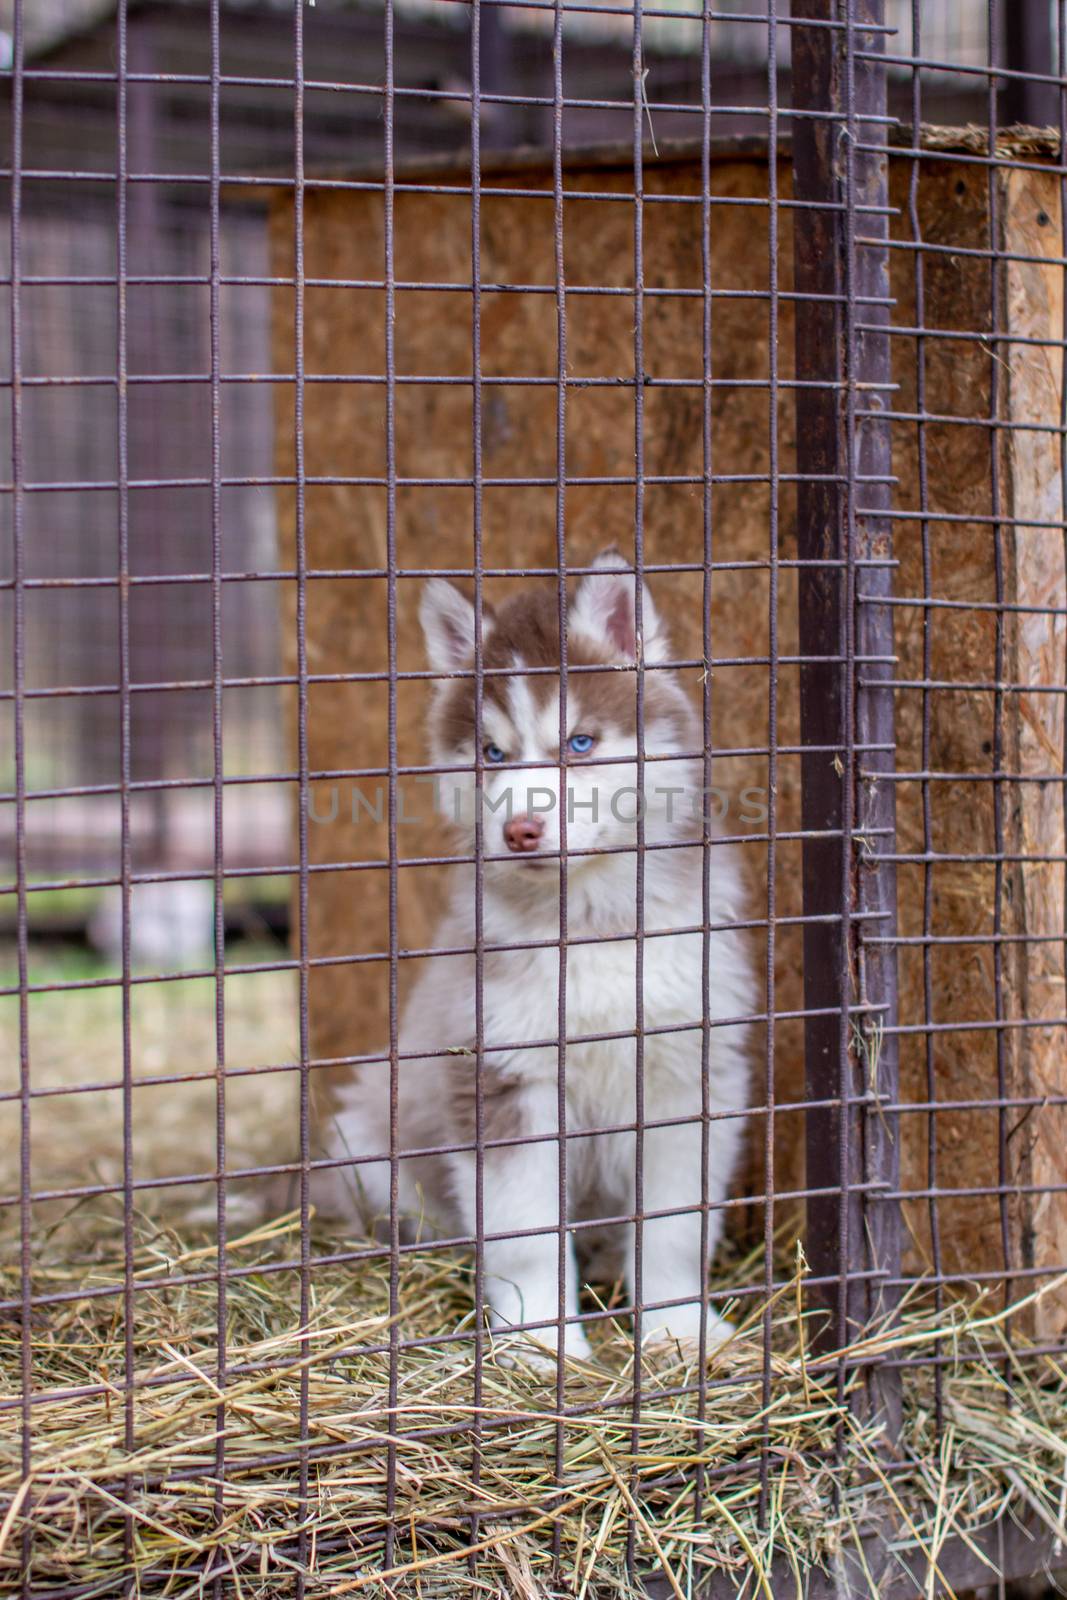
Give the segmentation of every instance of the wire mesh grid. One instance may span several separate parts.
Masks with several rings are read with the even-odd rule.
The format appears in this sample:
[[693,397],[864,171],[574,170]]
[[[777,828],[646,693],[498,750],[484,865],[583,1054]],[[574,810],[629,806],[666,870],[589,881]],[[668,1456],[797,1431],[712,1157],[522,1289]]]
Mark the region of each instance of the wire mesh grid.
[[[0,1557],[14,1593],[348,1593],[613,1593],[932,1592],[1057,1561],[1064,1503],[984,1467],[920,1535],[906,1485],[966,1454],[959,1360],[978,1316],[999,1418],[1044,1417],[1064,1343],[1065,591],[1063,313],[1066,6],[823,0],[710,8],[503,0],[358,8],[117,5],[41,41],[14,0],[8,94],[9,566],[3,577],[6,906],[5,1027]],[[95,955],[55,941],[87,923]]]

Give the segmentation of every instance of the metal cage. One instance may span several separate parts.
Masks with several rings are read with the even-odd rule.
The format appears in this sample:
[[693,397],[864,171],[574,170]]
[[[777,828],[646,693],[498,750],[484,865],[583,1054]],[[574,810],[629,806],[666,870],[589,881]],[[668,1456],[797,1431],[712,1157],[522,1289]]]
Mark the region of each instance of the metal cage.
[[[539,1138],[556,1164],[557,1303],[531,1332],[631,1327],[639,1354],[601,1405],[624,1419],[631,1455],[608,1466],[631,1582],[653,1593],[932,1594],[1026,1576],[1060,1562],[1063,1517],[1010,1490],[963,1535],[910,1546],[896,1489],[908,1382],[926,1373],[935,1461],[952,1453],[951,1347],[931,1332],[892,1342],[919,1295],[946,1317],[964,1291],[984,1292],[1008,1411],[1021,1373],[1065,1351],[1065,750],[1064,268],[1067,5],[1036,0],[939,6],[881,0],[632,4],[543,0],[112,6],[45,17],[13,0],[4,93],[7,197],[3,630],[4,851],[4,1125],[0,1561],[9,1592],[44,1597],[153,1592],[313,1595],[477,1573],[513,1528],[539,1527],[539,1573],[493,1568],[492,1592],[593,1593],[565,1571],[559,1518],[577,1479],[571,1431],[598,1410],[555,1357],[541,1398],[488,1403],[487,1163]],[[571,884],[583,865],[560,820],[557,933],[503,942],[485,923],[485,875],[506,851],[481,819],[469,855],[405,826],[410,796],[457,765],[427,758],[418,724],[436,675],[418,658],[414,598],[427,578],[459,579],[473,597],[472,689],[474,793],[486,786],[487,629],[494,597],[548,584],[558,625],[560,719],[588,667],[569,661],[566,622],[606,524],[635,583],[635,784],[667,756],[646,752],[646,716],[660,667],[686,679],[699,722],[703,794],[747,774],[755,815],[698,832],[702,917],[703,974],[683,1022],[646,1025],[645,866],[663,846],[636,819],[633,922],[610,936],[634,948],[633,1024],[574,1033],[568,959],[584,938]],[[783,1453],[762,1422],[736,1461],[708,1468],[698,1444],[738,1400],[739,1375],[705,1346],[675,1380],[694,1463],[640,1476],[637,1446],[665,1389],[640,1357],[645,1298],[646,1148],[664,1129],[646,1089],[646,1059],[673,1027],[699,1039],[702,1249],[723,1218],[745,1267],[728,1291],[755,1349],[745,1392],[769,1419],[779,1387],[774,1311],[795,1289],[782,1232],[803,1241],[807,1368],[839,1406],[824,1458],[843,1462],[854,1422],[879,1443],[865,1469],[879,1507],[829,1559],[763,1568],[740,1532],[734,1567],[686,1570],[665,1551],[643,1485],[712,1519],[737,1485],[772,1529]],[[401,1083],[411,1064],[401,1025],[409,974],[443,955],[470,961],[472,1033],[435,1051],[468,1073],[476,1226],[431,1245],[402,1227]],[[751,1016],[750,1144],[730,1193],[711,1197],[706,1146],[715,1120],[711,873],[728,844],[749,866],[755,891],[727,926],[750,939],[758,1001]],[[502,1045],[486,1026],[485,987],[502,952],[547,946],[554,962],[556,1122],[550,1133],[489,1127],[489,1091]],[[379,1320],[333,1339],[325,1361],[377,1361],[374,1420],[331,1428],[316,1353],[327,1273],[354,1273],[379,1270]],[[591,1221],[632,1230],[630,1281],[614,1299],[567,1310],[568,1250]],[[471,1276],[454,1328],[429,1340],[405,1327],[409,1263],[458,1248]],[[539,1501],[509,1500],[492,1474],[492,1438],[523,1421],[526,1406],[550,1417],[549,1486]],[[316,1183],[386,1165],[389,1201],[377,1238],[316,1232]],[[569,1127],[574,1061],[621,1037],[633,1043],[633,1107]],[[319,1138],[331,1082],[375,1073],[388,1125],[387,1147],[339,1153]],[[597,1134],[633,1142],[633,1188],[592,1220],[568,1212],[568,1178]],[[405,1358],[425,1345],[470,1362],[467,1410],[407,1425]],[[412,1444],[469,1462],[470,1503],[449,1522],[422,1521],[402,1468]],[[287,1285],[294,1345],[236,1348],[234,1298],[266,1280]],[[203,1428],[157,1456],[144,1398],[194,1380]],[[286,1389],[290,1427],[236,1447],[233,1425],[251,1379]],[[320,1534],[335,1468],[364,1470],[379,1512]],[[472,943],[438,949],[431,916],[457,873],[470,873]],[[196,1292],[213,1323],[183,1355],[147,1319]],[[642,596],[661,592],[684,644],[660,662],[641,655]],[[64,1451],[107,1408],[108,1462],[66,1473]],[[188,1492],[202,1520],[157,1560],[148,1536]],[[256,1545],[257,1487],[282,1474],[285,1529]],[[95,1328],[120,1365],[47,1365]],[[290,1216],[280,1234],[246,1221],[250,1207]]]

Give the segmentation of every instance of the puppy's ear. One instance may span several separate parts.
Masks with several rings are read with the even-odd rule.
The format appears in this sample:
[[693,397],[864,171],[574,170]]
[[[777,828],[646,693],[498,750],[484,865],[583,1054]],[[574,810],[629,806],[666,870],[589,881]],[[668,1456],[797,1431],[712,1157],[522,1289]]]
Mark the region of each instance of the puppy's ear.
[[[433,671],[446,674],[471,666],[474,658],[475,638],[475,608],[471,601],[447,580],[435,577],[427,582],[421,596],[419,613],[425,641],[428,664]],[[491,627],[492,613],[483,603],[483,642]]]
[[656,664],[670,660],[669,639],[647,585],[642,585],[641,641],[637,637],[635,597],[637,580],[617,548],[610,547],[599,554],[591,564],[594,570],[580,580],[569,610],[569,629],[583,635],[599,649],[622,661],[636,662],[639,658]]

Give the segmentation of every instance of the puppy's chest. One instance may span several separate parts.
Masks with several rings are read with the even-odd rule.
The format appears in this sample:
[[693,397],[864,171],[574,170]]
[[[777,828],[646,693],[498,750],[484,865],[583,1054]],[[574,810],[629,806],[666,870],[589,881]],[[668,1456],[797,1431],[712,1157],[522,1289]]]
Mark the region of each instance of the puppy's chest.
[[[637,949],[634,939],[572,943],[567,951],[564,1003],[566,1034],[572,1040],[584,1035],[616,1033],[634,1029],[637,1021]],[[501,953],[486,964],[484,997],[487,1022],[517,1042],[556,1038],[560,1011],[560,966],[558,949],[548,949]],[[700,941],[687,936],[645,938],[641,955],[643,1018],[646,1029],[686,1018],[700,1018]],[[615,1048],[627,1049],[621,1041]]]

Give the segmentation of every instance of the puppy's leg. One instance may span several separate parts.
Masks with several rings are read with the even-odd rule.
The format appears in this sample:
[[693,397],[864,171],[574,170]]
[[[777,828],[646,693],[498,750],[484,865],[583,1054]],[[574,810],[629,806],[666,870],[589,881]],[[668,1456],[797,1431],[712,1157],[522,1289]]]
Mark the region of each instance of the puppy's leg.
[[[559,1185],[558,1144],[553,1138],[538,1137],[535,1142],[484,1148],[482,1168],[482,1208],[485,1284],[492,1326],[502,1334],[526,1324],[547,1324],[527,1331],[528,1356],[537,1364],[537,1345],[546,1359],[554,1357],[558,1343]],[[483,1140],[551,1135],[557,1131],[555,1084],[523,1081],[488,1068],[483,1078]],[[570,1320],[577,1315],[577,1277],[573,1240],[566,1238],[564,1353],[579,1359],[591,1354],[583,1328]],[[476,1156],[471,1150],[453,1157],[456,1192],[466,1234],[476,1237]],[[462,1138],[474,1141],[473,1084],[460,1104]]]
[[[331,1163],[312,1174],[312,1201],[322,1213],[346,1220],[359,1219],[367,1230],[380,1238],[389,1237],[391,1196],[391,1168],[389,1159],[368,1159],[389,1151],[392,1139],[388,1063],[377,1063],[361,1068],[336,1096],[336,1103],[319,1118],[319,1145],[314,1155],[325,1155]],[[440,1162],[408,1156],[406,1150],[432,1147],[438,1141],[446,1109],[438,1082],[426,1068],[438,1063],[403,1062],[398,1111],[398,1206],[405,1238],[430,1238],[448,1226],[444,1173]]]
[[[642,1225],[641,1303],[652,1308],[642,1315],[642,1338],[648,1340],[675,1338],[691,1345],[699,1342],[702,1316],[701,1298],[709,1260],[722,1234],[723,1211],[708,1209],[706,1233],[702,1227],[702,1153],[705,1131],[701,1123],[699,1083],[679,1083],[673,1075],[662,1088],[656,1084],[652,1118],[686,1118],[672,1127],[649,1129],[644,1133],[642,1210],[646,1215],[665,1211],[673,1215],[651,1216]],[[707,1127],[708,1155],[707,1201],[713,1209],[725,1196],[739,1136],[740,1120],[711,1121]],[[733,1327],[708,1306],[706,1321],[707,1350],[711,1351],[729,1337]],[[629,1286],[634,1289],[633,1257]],[[695,1065],[699,1073],[699,1046]]]

